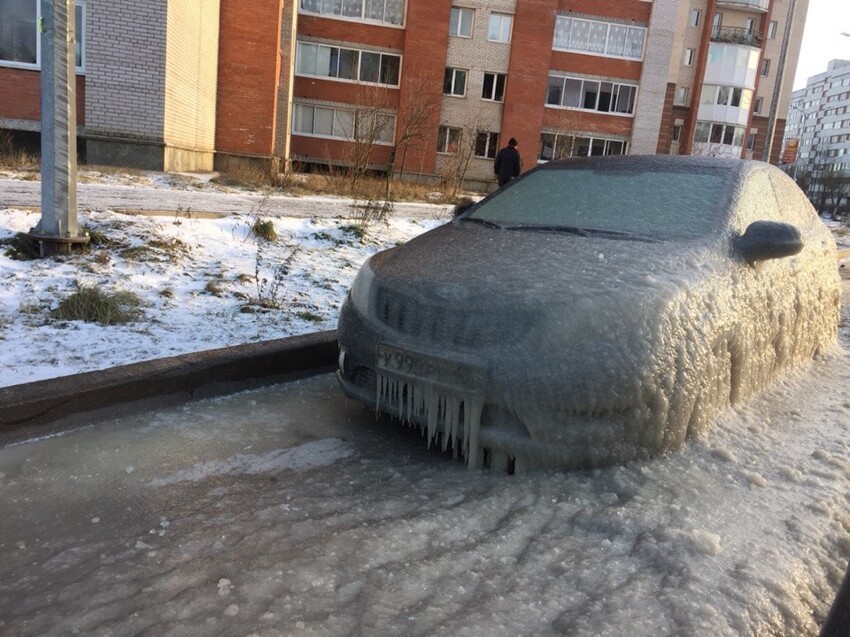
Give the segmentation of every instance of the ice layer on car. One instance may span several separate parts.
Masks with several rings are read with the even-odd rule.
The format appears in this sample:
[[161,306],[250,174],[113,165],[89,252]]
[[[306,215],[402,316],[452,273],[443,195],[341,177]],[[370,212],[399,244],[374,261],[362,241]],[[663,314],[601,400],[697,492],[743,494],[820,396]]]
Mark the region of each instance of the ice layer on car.
[[[728,207],[734,211],[723,230],[705,241],[616,241],[609,237],[565,235],[553,232],[520,233],[459,222],[440,227],[399,248],[375,256],[363,267],[340,318],[339,336],[344,358],[341,381],[348,394],[382,411],[423,427],[427,439],[464,457],[472,466],[527,467],[588,467],[640,458],[679,447],[687,437],[700,434],[721,409],[768,385],[778,374],[828,348],[836,339],[839,299],[834,240],[800,190],[781,171],[757,162],[725,162],[730,168]],[[802,233],[804,249],[795,256],[749,263],[734,254],[734,242],[753,221],[768,219],[793,224]],[[668,167],[665,159],[631,158],[649,166]]]

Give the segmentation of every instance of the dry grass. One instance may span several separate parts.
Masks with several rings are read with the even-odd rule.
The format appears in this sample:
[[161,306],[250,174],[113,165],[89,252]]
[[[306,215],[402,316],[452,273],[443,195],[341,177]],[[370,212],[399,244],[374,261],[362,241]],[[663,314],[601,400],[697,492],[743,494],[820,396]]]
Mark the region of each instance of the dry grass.
[[37,171],[40,167],[40,162],[38,156],[23,151],[15,148],[12,136],[10,132],[0,130],[0,169],[13,170],[24,170]]
[[128,291],[104,292],[94,286],[82,286],[79,290],[67,296],[51,314],[54,319],[69,321],[77,320],[96,323],[103,325],[114,325],[125,324],[134,320],[139,316],[141,301],[137,295]]

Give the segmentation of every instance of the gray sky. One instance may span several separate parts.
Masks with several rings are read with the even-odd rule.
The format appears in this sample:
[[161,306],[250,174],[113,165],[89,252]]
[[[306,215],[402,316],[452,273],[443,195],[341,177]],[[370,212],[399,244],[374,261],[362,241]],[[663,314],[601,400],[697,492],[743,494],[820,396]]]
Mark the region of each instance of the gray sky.
[[842,32],[850,33],[850,0],[810,0],[800,56],[794,83],[794,89],[805,87],[807,79],[812,76],[825,71],[830,60],[839,58],[850,59],[850,37],[840,36]]

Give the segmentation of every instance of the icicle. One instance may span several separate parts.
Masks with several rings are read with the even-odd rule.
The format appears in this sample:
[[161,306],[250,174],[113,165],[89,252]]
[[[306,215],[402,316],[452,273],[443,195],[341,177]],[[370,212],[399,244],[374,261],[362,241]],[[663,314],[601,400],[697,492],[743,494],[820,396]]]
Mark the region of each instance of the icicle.
[[480,421],[483,406],[476,400],[472,400],[465,403],[466,408],[465,412],[466,446],[466,453],[467,463],[469,467],[474,468],[478,466],[479,456],[479,441]]

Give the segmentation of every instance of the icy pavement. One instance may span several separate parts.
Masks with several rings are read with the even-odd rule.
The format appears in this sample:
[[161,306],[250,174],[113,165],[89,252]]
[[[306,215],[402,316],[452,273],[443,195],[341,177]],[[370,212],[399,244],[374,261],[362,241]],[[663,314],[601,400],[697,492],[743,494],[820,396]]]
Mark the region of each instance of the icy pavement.
[[816,635],[850,557],[850,436],[850,357],[845,326],[842,351],[793,373],[741,409],[726,412],[705,438],[657,460],[589,472],[542,472],[513,475],[469,469],[426,447],[420,436],[344,401],[331,375],[78,429],[67,434],[0,448],[0,634],[21,635],[412,635]]

